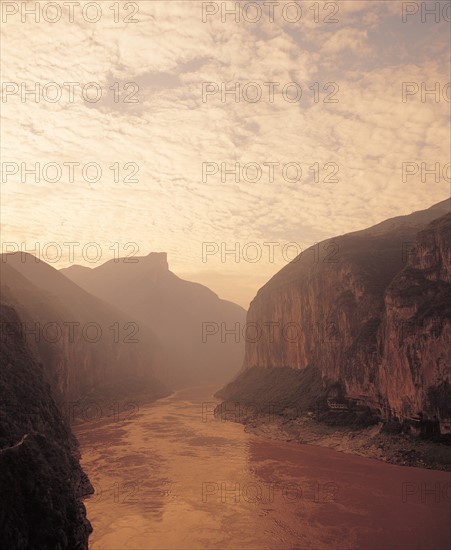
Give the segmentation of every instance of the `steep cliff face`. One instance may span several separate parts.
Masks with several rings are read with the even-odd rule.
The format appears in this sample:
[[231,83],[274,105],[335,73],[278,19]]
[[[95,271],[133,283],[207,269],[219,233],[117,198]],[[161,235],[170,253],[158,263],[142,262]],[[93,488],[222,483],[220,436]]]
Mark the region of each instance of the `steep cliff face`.
[[93,295],[106,301],[112,306],[125,312],[136,322],[150,327],[162,344],[167,363],[166,367],[157,371],[158,376],[171,387],[178,388],[194,384],[223,383],[236,373],[241,365],[244,352],[244,343],[240,337],[237,342],[233,336],[225,337],[225,328],[232,331],[238,323],[239,328],[244,326],[246,311],[238,305],[221,299],[206,286],[180,279],[170,271],[165,253],[152,253],[147,256],[112,260],[94,269],[77,266],[62,270],[67,277]]
[[88,537],[91,530],[81,497],[92,492],[88,479],[80,467],[77,443],[52,396],[51,390],[45,379],[43,369],[34,359],[28,348],[18,317],[13,308],[1,304],[0,309],[0,322],[9,329],[2,335],[0,351],[0,533],[2,547],[13,550],[56,549],[84,550],[88,548]]
[[379,381],[380,390],[385,400],[401,417],[421,413],[431,417],[451,418],[451,367],[450,354],[451,332],[451,274],[450,270],[451,228],[450,216],[447,215],[433,222],[428,228],[419,233],[416,243],[408,257],[407,265],[394,279],[385,293],[384,316],[379,336],[382,353]]
[[115,396],[145,392],[150,400],[167,394],[167,390],[155,375],[155,370],[161,367],[161,349],[155,335],[146,327],[133,322],[128,316],[84,291],[49,265],[28,254],[5,254],[0,256],[1,289],[3,301],[14,307],[17,312],[30,349],[37,362],[44,366],[48,381],[52,384],[56,398],[69,402],[100,394]]
[[304,370],[309,364],[319,369],[325,386],[340,385],[346,396],[360,399],[383,416],[393,413],[401,417],[410,416],[434,408],[428,395],[435,392],[443,396],[449,381],[449,312],[445,305],[449,300],[449,214],[425,229],[427,224],[449,211],[449,200],[427,210],[384,222],[369,229],[331,239],[307,250],[273,277],[258,293],[251,305],[247,317],[248,331],[244,367],[288,367]]

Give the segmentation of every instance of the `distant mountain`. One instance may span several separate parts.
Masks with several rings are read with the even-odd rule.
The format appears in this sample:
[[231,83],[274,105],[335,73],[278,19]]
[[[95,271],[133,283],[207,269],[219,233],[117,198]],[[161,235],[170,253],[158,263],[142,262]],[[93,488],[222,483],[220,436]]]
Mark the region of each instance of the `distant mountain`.
[[[329,239],[305,251],[278,273],[260,289],[250,306],[246,322],[261,326],[264,335],[256,342],[247,342],[243,374],[217,394],[230,401],[246,395],[255,400],[255,388],[259,387],[259,400],[274,401],[273,388],[262,380],[270,380],[267,370],[258,383],[258,369],[288,367],[292,369],[308,369],[312,380],[316,369],[323,386],[317,397],[325,398],[323,391],[333,387],[331,395],[344,401],[353,399],[369,407],[382,418],[396,416],[401,419],[423,416],[428,418],[451,417],[451,355],[449,343],[451,334],[451,293],[450,260],[451,232],[450,201],[446,200],[428,209],[388,220],[370,228]],[[286,387],[286,393],[293,396],[293,387]],[[263,330],[269,323],[273,333]],[[251,375],[246,370],[256,368]]]
[[0,322],[3,328],[0,345],[0,532],[2,548],[13,550],[37,549],[88,550],[88,536],[92,530],[81,498],[94,491],[80,466],[78,445],[54,399],[43,369],[35,360],[27,345],[20,319],[12,307],[0,303]]
[[[244,340],[242,334],[246,313],[244,309],[234,303],[220,299],[216,294],[203,285],[183,280],[170,271],[165,253],[152,253],[144,257],[133,258],[133,263],[125,259],[111,260],[94,269],[76,266],[60,270],[63,274],[85,290],[123,311],[131,318],[148,325],[161,341],[170,365],[165,371],[158,371],[159,377],[172,387],[182,387],[190,384],[213,383],[223,383],[237,372],[241,366],[244,350]],[[238,335],[226,334],[226,330],[236,330]]]
[[161,351],[159,342],[149,329],[134,322],[127,315],[83,290],[51,266],[29,254],[22,253],[0,254],[0,276],[2,301],[16,310],[25,333],[29,347],[37,361],[42,364],[58,400],[78,400],[101,395],[115,397],[128,394],[145,393],[150,400],[168,394],[167,390],[155,376],[155,371],[161,368]]

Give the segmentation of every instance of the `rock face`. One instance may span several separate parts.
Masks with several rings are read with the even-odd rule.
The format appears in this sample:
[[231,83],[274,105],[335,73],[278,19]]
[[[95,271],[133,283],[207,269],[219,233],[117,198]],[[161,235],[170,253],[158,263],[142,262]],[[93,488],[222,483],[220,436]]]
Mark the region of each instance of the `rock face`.
[[87,400],[96,404],[102,399],[117,399],[137,396],[150,400],[169,394],[155,376],[155,370],[161,367],[160,345],[155,336],[148,328],[132,322],[127,315],[86,292],[49,265],[28,254],[5,254],[0,256],[1,293],[0,344],[1,361],[0,382],[0,537],[3,548],[18,549],[80,550],[88,548],[88,537],[91,530],[80,498],[93,490],[80,467],[77,442],[71,432],[68,420],[79,404]]
[[387,403],[403,417],[422,412],[429,417],[436,415],[442,418],[451,418],[451,393],[450,389],[451,375],[450,349],[451,335],[451,266],[450,262],[451,240],[451,230],[450,215],[446,215],[431,223],[424,231],[418,234],[416,245],[409,254],[406,267],[396,276],[389,286],[385,294],[384,315],[379,335],[381,350],[381,360],[379,374],[379,382],[380,390]]
[[86,513],[81,497],[92,492],[92,488],[79,464],[79,456],[77,444],[52,395],[51,389],[45,380],[43,369],[34,359],[27,345],[17,314],[10,306],[0,305],[0,322],[9,329],[2,336],[0,351],[0,495],[0,528],[2,548],[14,550],[58,550],[88,550],[88,537],[92,529],[86,518]]
[[2,300],[16,310],[29,347],[36,361],[42,364],[48,380],[51,384],[56,399],[70,402],[90,397],[95,398],[97,394],[114,397],[143,393],[151,400],[168,394],[167,390],[155,376],[155,371],[160,368],[161,354],[160,344],[155,336],[148,328],[133,322],[128,316],[86,292],[49,265],[30,254],[1,254],[0,260]]
[[148,326],[157,336],[162,345],[168,366],[156,371],[159,378],[173,389],[195,384],[224,383],[238,371],[242,363],[244,344],[242,337],[225,334],[227,330],[241,329],[244,324],[246,311],[238,305],[221,299],[213,292],[203,285],[183,280],[170,271],[165,253],[152,253],[147,256],[112,260],[94,269],[76,266],[61,270],[63,274],[90,293],[122,311],[138,323]]
[[427,210],[386,221],[369,229],[330,239],[304,252],[272,278],[259,292],[251,304],[247,319],[248,326],[244,368],[259,367],[287,367],[304,370],[309,364],[319,369],[325,386],[340,387],[346,397],[359,399],[383,417],[395,415],[402,419],[420,413],[448,416],[445,403],[451,401],[450,338],[450,275],[449,268],[450,232],[449,201],[444,201]]

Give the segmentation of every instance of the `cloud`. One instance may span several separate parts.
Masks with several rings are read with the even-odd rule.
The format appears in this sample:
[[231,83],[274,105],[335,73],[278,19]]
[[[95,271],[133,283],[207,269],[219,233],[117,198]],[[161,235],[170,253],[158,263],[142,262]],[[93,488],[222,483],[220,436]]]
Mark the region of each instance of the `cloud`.
[[361,56],[368,55],[371,51],[367,43],[367,31],[350,28],[344,28],[338,30],[327,40],[322,49],[322,53],[326,55],[330,55],[334,56],[342,53],[343,51],[348,50]]
[[[65,170],[59,182],[34,181],[31,175],[24,184],[17,174],[2,185],[3,240],[18,242],[100,242],[107,260],[113,243],[137,242],[142,255],[154,250],[168,250],[171,267],[178,273],[205,273],[214,290],[246,305],[261,283],[287,262],[280,254],[275,261],[202,263],[202,242],[239,243],[278,241],[280,248],[293,240],[303,247],[321,239],[361,228],[389,217],[428,206],[448,196],[450,183],[424,184],[418,176],[403,184],[401,173],[402,161],[449,163],[449,101],[421,101],[421,92],[402,103],[402,82],[440,83],[441,90],[449,78],[446,24],[402,23],[400,4],[357,2],[340,3],[339,24],[315,23],[313,11],[306,11],[297,25],[277,17],[272,24],[264,17],[258,24],[222,22],[219,15],[203,24],[201,2],[139,2],[139,24],[114,23],[112,11],[94,25],[79,17],[72,23],[22,23],[12,16],[3,27],[2,62],[3,81],[28,84],[60,83],[63,97],[57,102],[21,100],[20,95],[9,96],[3,104],[2,138],[3,162],[79,163],[72,183]],[[230,168],[258,163],[263,173],[259,181],[248,181],[241,171],[238,183],[229,175],[223,182],[220,173],[203,182],[202,165],[207,162]],[[93,81],[103,90],[100,102],[84,101],[80,90]],[[102,179],[96,183],[83,178],[82,168],[92,161],[102,167]],[[293,80],[302,86],[301,100],[294,104],[282,89]],[[302,168],[301,182],[292,182],[282,168],[296,161]],[[202,98],[202,84],[213,81],[219,93]],[[254,91],[259,87],[263,98],[254,104],[242,90]],[[334,166],[339,166],[339,183],[326,183]],[[70,101],[65,82],[77,82],[74,101]],[[230,91],[239,82],[239,95],[220,96],[223,85]],[[279,163],[271,182],[264,163]],[[278,83],[272,101],[268,100],[268,82]],[[228,273],[234,285],[227,288]]]

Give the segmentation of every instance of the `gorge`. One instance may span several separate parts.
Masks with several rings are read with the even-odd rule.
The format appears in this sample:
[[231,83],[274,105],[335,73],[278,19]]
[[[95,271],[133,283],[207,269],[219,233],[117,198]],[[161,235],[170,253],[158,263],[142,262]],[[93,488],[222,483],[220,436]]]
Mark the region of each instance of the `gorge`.
[[[201,285],[180,279],[169,270],[166,253],[152,253],[133,263],[112,260],[94,269],[78,266],[59,271],[29,254],[13,253],[0,256],[1,306],[2,399],[0,403],[0,484],[3,496],[0,512],[2,539],[12,548],[87,549],[93,521],[92,548],[143,548],[183,548],[187,532],[176,529],[169,537],[162,532],[177,520],[188,531],[199,513],[205,520],[205,538],[190,537],[190,544],[205,548],[228,543],[242,547],[294,548],[299,542],[324,548],[337,536],[337,548],[369,548],[408,540],[410,548],[445,548],[449,541],[442,522],[449,500],[447,477],[451,464],[449,441],[450,403],[450,230],[449,200],[425,210],[383,222],[366,230],[335,237],[313,247],[288,264],[259,290],[245,318],[245,311]],[[259,488],[293,486],[299,478],[304,486],[317,487],[338,483],[345,500],[331,503],[309,502],[297,502],[287,509],[288,493],[278,505],[262,495],[257,510],[227,505],[228,485],[250,483]],[[377,471],[386,487],[397,485],[399,492],[388,495],[385,505],[397,508],[408,529],[392,524],[386,538],[378,533],[370,514],[389,522],[382,512],[361,501],[347,467],[366,472]],[[207,322],[239,327],[244,340],[203,340],[202,325]],[[244,512],[258,529],[268,529],[270,537],[251,536],[239,517]],[[238,526],[229,539],[211,534],[221,529],[218,523],[234,520]],[[403,476],[399,466],[373,462],[370,458],[444,471],[413,470]],[[302,513],[322,527],[302,534],[297,522]],[[440,489],[434,508],[421,492],[432,483]],[[365,509],[360,531],[353,532],[356,505]],[[344,514],[341,534],[330,523],[331,514]],[[398,494],[411,498],[411,506],[400,506]],[[70,414],[93,407],[102,414]],[[325,445],[360,457],[336,454]],[[285,478],[278,469],[283,464],[291,473]],[[131,525],[141,526],[141,534],[131,534]],[[368,490],[378,499],[377,483]],[[420,526],[419,517],[426,517],[429,526]],[[244,327],[258,329],[254,338]],[[206,467],[195,472],[196,460]]]

